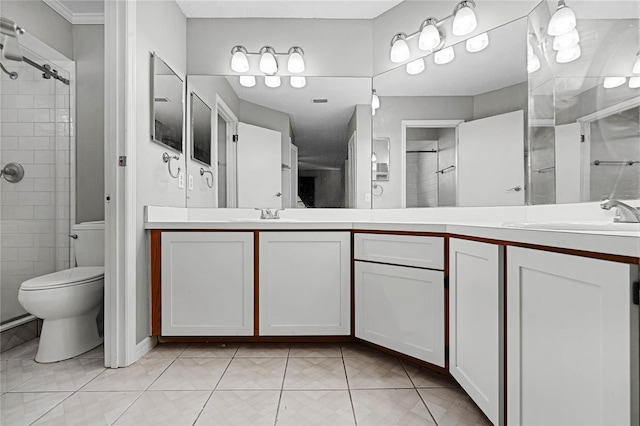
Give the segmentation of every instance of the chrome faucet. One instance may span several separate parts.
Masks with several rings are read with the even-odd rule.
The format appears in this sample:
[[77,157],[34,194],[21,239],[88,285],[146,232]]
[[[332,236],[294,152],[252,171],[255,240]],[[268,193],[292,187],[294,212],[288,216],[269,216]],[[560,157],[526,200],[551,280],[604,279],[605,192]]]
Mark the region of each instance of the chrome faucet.
[[272,210],[267,208],[268,209],[255,208],[255,210],[257,210],[261,211],[260,219],[280,219],[279,214],[279,212],[285,210],[283,209],[277,209],[273,212]]
[[614,217],[614,222],[618,223],[640,223],[640,210],[631,206],[620,201],[616,200],[605,199],[605,200],[601,202],[600,206],[602,209],[609,210],[613,207],[616,207],[616,214]]

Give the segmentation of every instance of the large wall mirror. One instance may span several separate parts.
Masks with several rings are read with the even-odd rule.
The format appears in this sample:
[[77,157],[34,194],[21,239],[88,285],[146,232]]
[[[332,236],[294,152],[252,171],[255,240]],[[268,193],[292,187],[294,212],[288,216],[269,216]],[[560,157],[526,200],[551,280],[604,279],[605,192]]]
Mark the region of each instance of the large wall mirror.
[[529,16],[529,56],[530,120],[528,153],[530,198],[531,204],[540,204],[597,201],[607,198],[628,199],[640,199],[640,62],[638,62],[640,1],[578,1],[566,2],[576,14],[576,29],[572,36],[565,37],[574,53],[563,60],[557,50],[559,41],[548,35],[547,30],[549,21],[557,6],[557,2],[542,2]]
[[153,141],[164,145],[180,153],[183,151],[183,121],[184,117],[183,102],[183,82],[178,76],[160,57],[151,52],[151,69],[152,73],[151,86],[151,137]]
[[440,54],[430,54],[421,59],[425,70],[415,75],[410,67],[403,65],[373,78],[373,87],[381,101],[373,119],[373,140],[388,139],[390,148],[390,171],[387,181],[375,181],[372,190],[372,208],[434,207],[447,206],[524,205],[525,201],[525,139],[528,86],[527,79],[526,45],[527,19],[523,18],[486,32],[488,44],[482,51],[476,51],[464,41],[447,50],[454,58],[445,64]]
[[[189,160],[187,173],[194,183],[187,190],[187,207],[300,208],[371,207],[364,199],[371,186],[371,79],[351,77],[306,77],[304,88],[291,87],[290,77],[280,77],[280,87],[267,87],[263,76],[256,76],[248,82],[238,76],[206,76],[190,75],[187,79],[188,90],[197,92],[202,101],[212,107],[211,148],[211,168],[206,168],[211,174],[200,175],[201,162]],[[206,185],[206,180],[212,177],[213,185]]]

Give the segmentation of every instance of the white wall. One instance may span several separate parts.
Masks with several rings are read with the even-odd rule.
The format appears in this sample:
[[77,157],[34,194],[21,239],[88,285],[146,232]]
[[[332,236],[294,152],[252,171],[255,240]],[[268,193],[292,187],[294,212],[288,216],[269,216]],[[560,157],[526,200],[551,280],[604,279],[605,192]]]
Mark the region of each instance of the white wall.
[[[135,163],[130,165],[136,168],[136,228],[137,239],[136,262],[137,267],[136,294],[136,329],[137,343],[150,335],[150,312],[149,241],[144,227],[143,214],[145,205],[182,207],[186,205],[185,190],[178,188],[178,180],[170,177],[167,170],[167,165],[162,160],[162,152],[175,153],[162,145],[152,142],[150,136],[151,123],[150,92],[151,61],[150,52],[155,51],[184,81],[186,72],[187,59],[186,54],[186,33],[187,21],[178,6],[172,1],[159,1],[147,2],[136,2],[136,59],[135,63],[136,105],[136,123],[128,123],[137,136],[136,155]],[[183,171],[185,167],[184,155],[180,154],[180,161],[173,161],[174,172],[179,165]]]
[[356,164],[355,179],[356,203],[355,208],[371,208],[371,200],[366,198],[371,192],[371,178],[372,174],[371,165],[372,139],[372,118],[370,105],[357,105],[348,125],[348,138],[350,138],[355,130],[356,134],[355,148]]
[[[188,74],[201,74],[224,75],[232,73],[230,69],[231,49],[236,45],[243,45],[251,52],[258,52],[261,47],[269,45],[275,48],[277,52],[286,53],[291,46],[300,46],[305,51],[306,76],[371,76],[372,36],[372,20],[280,19],[188,19]],[[280,62],[280,75],[286,75],[286,63],[283,58]],[[250,63],[257,70],[257,57],[250,57]]]

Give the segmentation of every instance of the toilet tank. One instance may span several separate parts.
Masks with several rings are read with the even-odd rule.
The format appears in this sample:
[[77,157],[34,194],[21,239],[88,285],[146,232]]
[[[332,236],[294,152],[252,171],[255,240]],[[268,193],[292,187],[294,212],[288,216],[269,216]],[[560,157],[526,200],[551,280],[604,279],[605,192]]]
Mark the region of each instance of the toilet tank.
[[104,266],[105,256],[104,229],[104,221],[98,221],[94,222],[85,222],[77,224],[72,227],[72,234],[78,236],[73,241],[74,250],[76,262],[76,266]]

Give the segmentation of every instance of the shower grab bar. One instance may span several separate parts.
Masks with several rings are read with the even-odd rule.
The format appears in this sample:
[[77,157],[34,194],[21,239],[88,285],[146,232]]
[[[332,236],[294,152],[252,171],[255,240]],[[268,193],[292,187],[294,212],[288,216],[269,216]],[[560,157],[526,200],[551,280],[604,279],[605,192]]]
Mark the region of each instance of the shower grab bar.
[[208,176],[206,177],[205,178],[207,185],[209,188],[213,188],[213,183],[214,177],[212,172],[210,171],[212,170],[205,170],[204,168],[200,168],[200,175],[202,176],[206,173],[210,174],[211,176],[211,183],[209,183],[209,180]]
[[443,174],[448,171],[454,169],[455,169],[455,165],[452,165],[437,171],[434,173],[439,174],[437,173]]
[[618,165],[623,164],[631,166],[635,164],[640,163],[640,161],[636,160],[628,160],[616,161],[612,160],[610,161],[596,160],[592,163],[596,166],[601,165]]

